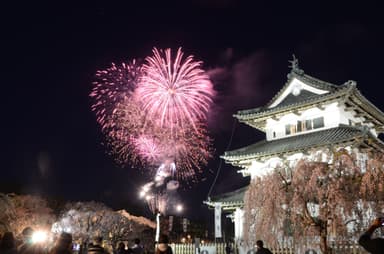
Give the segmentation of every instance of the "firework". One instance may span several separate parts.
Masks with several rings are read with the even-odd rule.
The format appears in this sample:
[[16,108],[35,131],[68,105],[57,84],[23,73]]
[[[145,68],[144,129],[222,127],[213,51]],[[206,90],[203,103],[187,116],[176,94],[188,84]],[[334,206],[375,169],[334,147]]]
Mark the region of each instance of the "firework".
[[158,169],[159,165],[175,163],[177,168],[173,176],[181,180],[192,180],[197,173],[201,173],[201,167],[206,165],[212,154],[211,140],[208,135],[205,125],[196,122],[194,127],[188,124],[184,124],[183,128],[171,129],[164,128],[156,124],[157,122],[146,114],[133,98],[129,98],[121,103],[116,109],[113,117],[111,117],[115,127],[108,133],[109,142],[116,157],[119,163],[124,164],[130,161],[132,163],[147,169],[151,174],[155,174]]
[[146,58],[146,63],[141,66],[134,61],[129,64],[113,65],[110,68],[97,72],[94,87],[90,95],[95,101],[92,108],[103,131],[106,136],[106,140],[111,152],[119,163],[124,164],[129,161],[134,165],[138,165],[157,176],[162,172],[168,174],[161,179],[171,176],[177,179],[186,180],[196,179],[196,175],[201,172],[201,167],[206,164],[212,153],[211,142],[204,123],[214,94],[212,84],[206,74],[201,68],[202,62],[194,61],[192,55],[184,58],[180,48],[177,52],[176,57],[172,58],[170,49],[160,50],[153,48],[153,56]]
[[145,197],[149,208],[154,215],[157,212],[164,214],[166,213],[167,205],[167,201],[168,197],[167,196],[165,193],[153,193]]
[[160,161],[160,156],[163,150],[158,141],[162,136],[161,134],[162,130],[154,124],[151,118],[147,118],[145,112],[141,109],[141,105],[132,97],[125,97],[115,108],[112,114],[108,119],[109,123],[108,126],[114,126],[105,131],[108,145],[110,146],[112,154],[114,154],[117,162],[123,165],[129,161],[136,166],[143,166],[143,164],[147,164],[154,165]]
[[172,180],[168,182],[166,186],[167,190],[171,190],[169,191],[175,190],[179,188],[179,182],[174,180]]
[[185,126],[183,129],[178,129],[172,140],[171,139],[167,140],[168,144],[167,149],[167,158],[175,163],[177,168],[175,175],[177,179],[186,180],[194,180],[197,175],[202,172],[201,167],[207,164],[208,160],[211,158],[213,150],[211,146],[211,139],[208,137],[206,129],[200,125],[196,125],[195,128]]
[[[151,129],[144,138],[148,140],[150,134],[150,141],[142,142],[138,142],[134,153],[142,159],[144,159],[152,165],[161,165],[154,173],[157,175],[159,171],[169,172],[169,175],[182,180],[191,180],[199,173],[201,173],[201,167],[207,164],[208,160],[211,158],[213,150],[211,144],[211,139],[208,137],[206,129],[201,124],[196,124],[194,129],[192,126],[185,125],[183,129],[180,128],[172,131],[161,129]],[[151,161],[147,160],[150,156]],[[161,170],[163,164],[164,170]]]
[[153,56],[146,58],[146,62],[143,66],[144,74],[140,80],[138,88],[135,91],[135,95],[140,98],[144,109],[153,119],[159,119],[159,125],[168,128],[181,128],[186,122],[194,126],[195,122],[205,119],[211,104],[214,93],[212,84],[208,77],[201,68],[202,62],[194,61],[192,56],[183,59],[183,54],[180,47],[174,60],[172,60],[170,48],[164,51],[153,48]]
[[92,83],[94,86],[90,94],[90,95],[95,101],[91,108],[96,114],[97,120],[101,126],[103,131],[114,127],[113,121],[110,119],[113,114],[117,104],[125,98],[130,96],[136,87],[140,76],[142,72],[141,67],[134,59],[131,63],[123,63],[119,66],[113,63],[112,66],[104,70],[100,70],[96,72],[96,81]]
[[153,138],[145,135],[142,135],[132,139],[132,142],[134,146],[135,152],[137,154],[144,160],[148,162],[150,164],[155,164],[160,161],[160,157],[163,151],[162,150],[161,144],[157,143]]
[[[142,191],[141,197],[144,198],[149,208],[154,215],[158,212],[164,215],[169,212],[173,212],[177,210],[181,205],[180,198],[177,192],[178,185],[178,181],[170,181],[167,185],[167,189],[160,190],[159,188],[155,189],[151,189],[147,191]],[[147,186],[148,184],[144,185]]]

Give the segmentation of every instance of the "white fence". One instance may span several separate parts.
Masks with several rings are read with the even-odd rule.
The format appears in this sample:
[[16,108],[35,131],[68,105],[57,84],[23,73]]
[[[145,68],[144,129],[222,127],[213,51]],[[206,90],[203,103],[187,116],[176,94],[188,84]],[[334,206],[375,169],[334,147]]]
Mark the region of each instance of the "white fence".
[[[210,243],[206,244],[201,244],[199,250],[196,249],[194,244],[170,244],[173,250],[173,254],[225,254],[225,243]],[[331,252],[333,254],[369,254],[364,250],[356,243],[349,243],[341,242],[339,243],[334,243],[330,244]],[[265,246],[272,251],[273,254],[322,254],[318,249],[311,249],[311,248],[296,250],[292,248],[279,246]],[[247,249],[235,248],[231,254],[254,254],[257,252],[253,249]]]

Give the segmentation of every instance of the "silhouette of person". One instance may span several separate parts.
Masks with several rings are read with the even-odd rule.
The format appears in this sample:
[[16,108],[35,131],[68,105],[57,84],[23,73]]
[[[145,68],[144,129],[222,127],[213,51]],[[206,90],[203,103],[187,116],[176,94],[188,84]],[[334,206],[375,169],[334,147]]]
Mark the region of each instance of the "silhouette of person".
[[3,254],[17,254],[17,247],[16,249],[15,239],[12,232],[5,232],[3,236],[0,241],[0,253]]
[[232,250],[231,248],[231,244],[228,242],[227,241],[225,248],[225,252],[226,254],[230,254]]
[[256,254],[273,254],[268,248],[264,248],[264,244],[262,240],[257,240],[256,243],[256,247],[257,249]]
[[54,247],[51,249],[50,254],[72,254],[72,235],[68,233],[62,232]]
[[135,238],[134,240],[134,244],[131,249],[133,254],[143,254],[144,250],[143,246],[140,245],[140,240],[139,238]]
[[102,246],[102,242],[103,238],[99,236],[96,236],[93,241],[93,245],[88,248],[88,254],[103,254],[108,253]]
[[168,245],[169,241],[168,236],[164,234],[159,237],[159,241],[157,246],[155,254],[173,254],[172,248]]
[[126,247],[126,246],[124,242],[120,242],[118,245],[116,252],[118,254],[126,254],[129,252],[125,249]]
[[33,247],[32,236],[34,232],[34,231],[31,227],[27,227],[23,229],[22,234],[23,242],[18,248],[18,253],[23,254],[27,254],[32,253],[34,252]]
[[376,229],[381,227],[383,226],[384,218],[376,218],[372,223],[368,229],[368,230],[363,233],[360,237],[358,242],[364,249],[372,254],[384,253],[384,239],[382,238],[372,238],[372,235]]
[[44,244],[40,243],[34,243],[32,238],[34,233],[34,230],[30,227],[25,227],[22,232],[23,242],[17,249],[19,254],[42,254],[46,253],[46,247]]

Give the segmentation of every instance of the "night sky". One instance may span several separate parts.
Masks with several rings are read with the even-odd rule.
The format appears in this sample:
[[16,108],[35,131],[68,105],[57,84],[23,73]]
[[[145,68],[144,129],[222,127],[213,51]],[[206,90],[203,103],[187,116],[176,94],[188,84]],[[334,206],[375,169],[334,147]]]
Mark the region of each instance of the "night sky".
[[[96,71],[109,67],[112,62],[118,63],[149,56],[153,47],[176,49],[181,46],[185,52],[204,62],[204,67],[210,74],[218,93],[213,111],[209,118],[209,131],[214,141],[215,155],[207,167],[200,183],[181,189],[180,194],[185,200],[185,214],[192,218],[202,215],[213,216],[202,202],[206,198],[219,166],[219,157],[226,150],[236,149],[262,139],[263,134],[245,125],[235,122],[232,116],[236,111],[265,105],[286,82],[286,76],[289,71],[288,62],[294,53],[299,60],[299,65],[307,74],[335,84],[341,84],[349,80],[356,80],[359,89],[370,101],[384,111],[383,88],[384,37],[382,13],[383,9],[374,4],[359,5],[350,2],[346,4],[312,5],[289,1],[285,4],[260,1],[258,5],[229,0],[202,0],[198,1],[140,1],[140,5],[130,0],[127,4],[105,3],[94,3],[70,5],[50,4],[24,4],[4,5],[0,8],[1,113],[1,159],[0,192],[34,193],[66,200],[83,201],[101,201],[115,209],[124,208],[137,215],[149,213],[143,202],[137,198],[137,189],[151,178],[140,171],[131,169],[129,164],[124,169],[118,166],[102,144],[103,136],[90,107],[92,103],[88,95],[92,87]],[[234,168],[223,163],[216,183],[213,188],[212,195],[242,187],[247,181]],[[229,142],[233,130],[233,142]]]

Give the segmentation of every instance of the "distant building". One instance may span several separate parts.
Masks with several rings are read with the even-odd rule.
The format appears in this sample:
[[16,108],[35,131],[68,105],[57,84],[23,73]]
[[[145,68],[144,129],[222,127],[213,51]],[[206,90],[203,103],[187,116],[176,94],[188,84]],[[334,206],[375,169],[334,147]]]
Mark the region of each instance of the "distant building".
[[[359,158],[362,163],[366,160],[366,152],[373,149],[375,150],[384,151],[384,144],[377,136],[384,131],[384,113],[362,95],[358,89],[355,81],[348,81],[340,85],[333,84],[317,79],[306,74],[299,68],[297,59],[293,58],[291,69],[287,82],[268,104],[262,107],[239,111],[234,115],[239,121],[259,130],[266,134],[266,139],[242,148],[226,152],[221,157],[226,162],[242,169],[238,171],[244,176],[256,177],[264,175],[283,163],[287,163],[291,166],[295,165],[299,159],[310,156],[308,151],[314,149],[320,151],[325,148],[345,149],[358,152]],[[230,212],[235,224],[235,240],[240,241],[243,235],[242,229],[244,213],[243,209],[244,203],[243,198],[246,188],[212,198],[204,202],[212,208],[219,202],[223,209]]]

